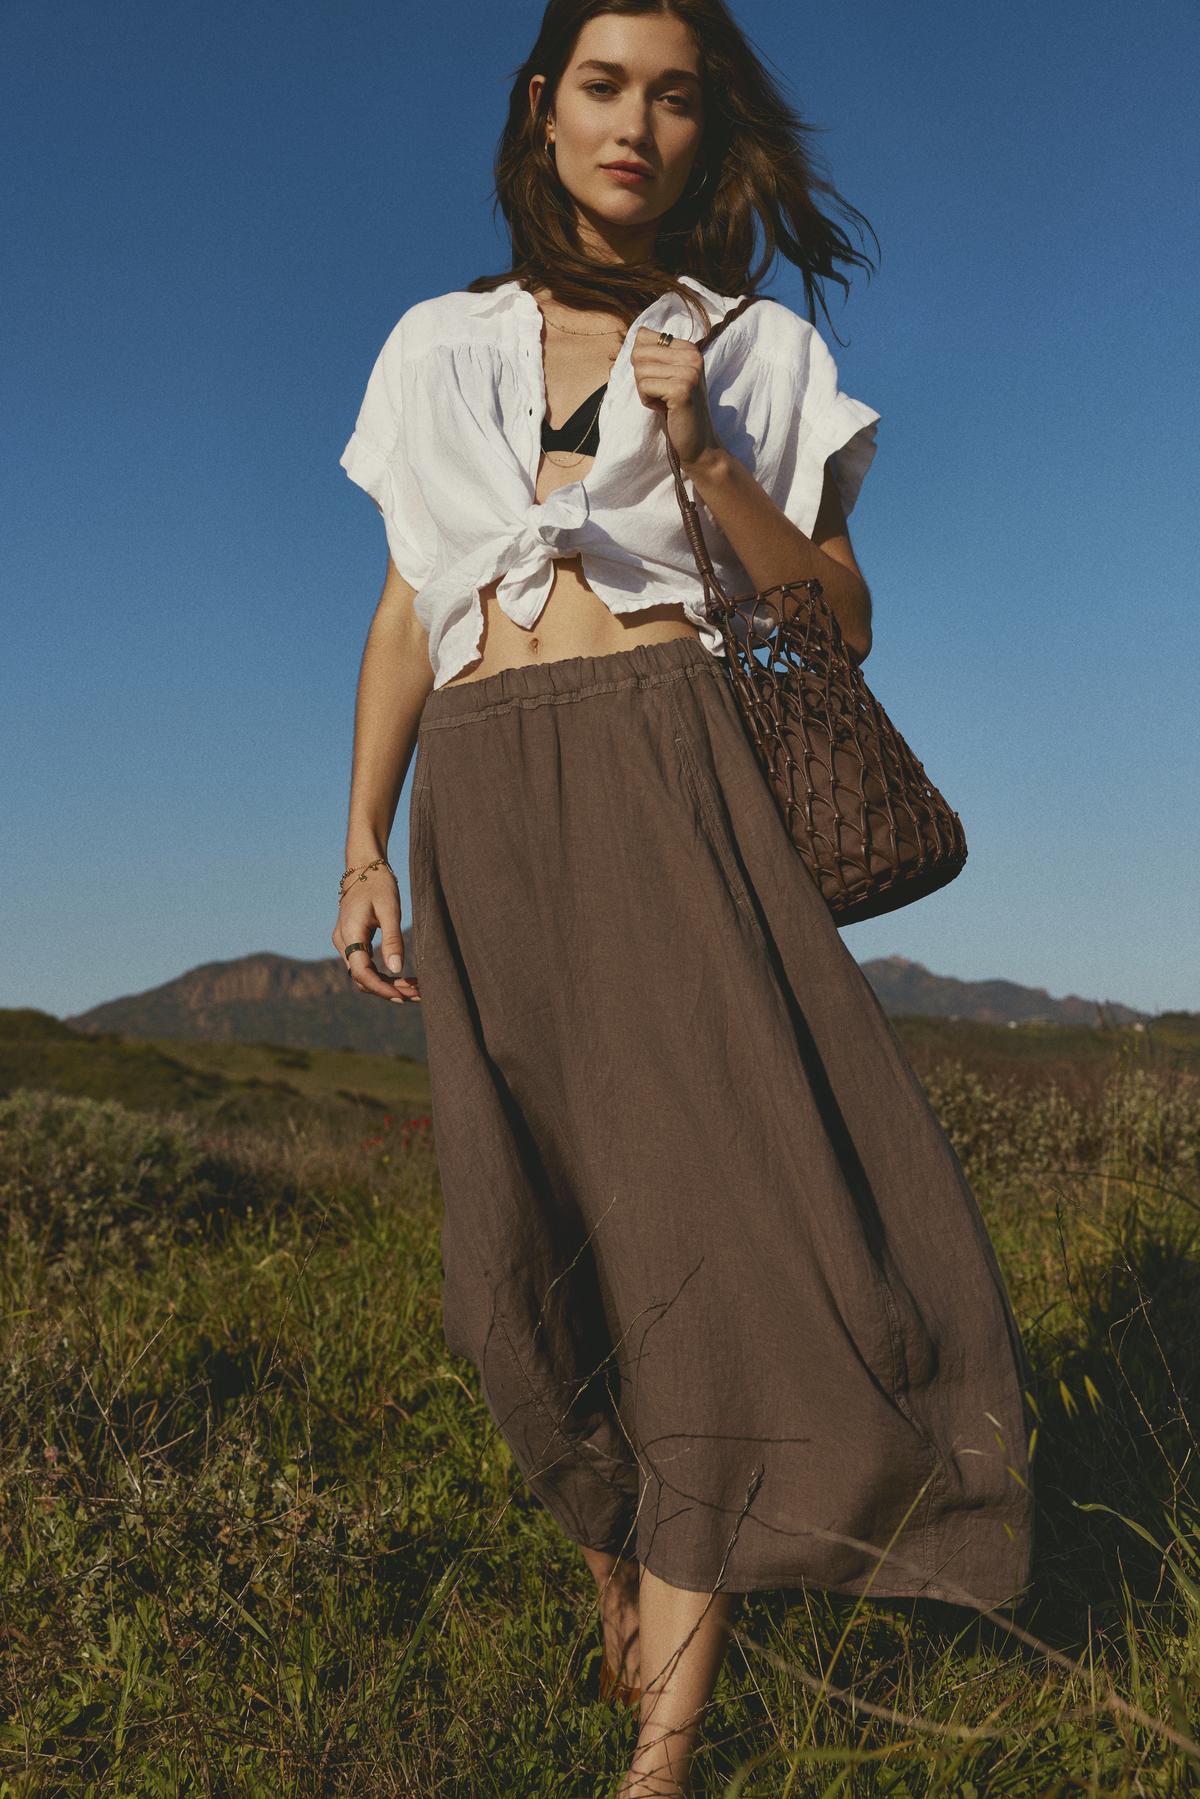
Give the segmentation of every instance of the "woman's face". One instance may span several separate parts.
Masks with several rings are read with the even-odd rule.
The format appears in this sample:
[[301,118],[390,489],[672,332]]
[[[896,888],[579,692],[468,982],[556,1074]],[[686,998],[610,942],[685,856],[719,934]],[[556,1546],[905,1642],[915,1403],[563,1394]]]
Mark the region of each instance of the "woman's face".
[[[697,49],[688,27],[675,16],[602,14],[586,22],[557,88],[549,126],[558,176],[583,216],[605,236],[638,235],[669,210],[684,191],[703,136],[701,68]],[[538,75],[530,83],[531,106],[535,105],[546,78]],[[612,169],[615,163],[646,171],[639,177]]]

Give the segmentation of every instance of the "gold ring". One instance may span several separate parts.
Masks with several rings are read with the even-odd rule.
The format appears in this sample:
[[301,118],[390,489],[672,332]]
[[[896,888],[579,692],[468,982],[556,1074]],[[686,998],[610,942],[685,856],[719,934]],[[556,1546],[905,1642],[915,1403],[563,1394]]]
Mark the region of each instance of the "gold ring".
[[356,942],[345,947],[343,952],[348,964],[351,955],[357,951],[364,951],[370,958],[370,946],[361,942]]
[[659,337],[659,345],[665,347],[671,344],[674,340],[673,335],[665,331],[661,331]]

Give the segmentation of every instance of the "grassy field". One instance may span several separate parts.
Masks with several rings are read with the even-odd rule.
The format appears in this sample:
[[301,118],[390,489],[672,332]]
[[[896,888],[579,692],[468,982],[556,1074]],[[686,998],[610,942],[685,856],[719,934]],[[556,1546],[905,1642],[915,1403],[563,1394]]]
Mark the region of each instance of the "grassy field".
[[0,1096],[21,1087],[77,1096],[115,1099],[135,1110],[179,1109],[213,1124],[275,1126],[312,1123],[319,1117],[335,1127],[378,1120],[385,1112],[417,1113],[429,1110],[429,1089],[425,1064],[402,1056],[359,1054],[352,1050],[306,1049],[268,1043],[214,1043],[193,1039],[133,1039],[116,1033],[80,1034],[46,1013],[26,1009],[0,1011]]
[[[438,1192],[421,1066],[392,1059],[201,1045],[67,1042],[40,1013],[0,1019],[0,1275],[1,1799],[34,1794],[520,1796],[572,1799],[614,1790],[635,1723],[595,1698],[600,1635],[584,1563],[528,1494],[482,1404],[473,1369],[446,1353],[439,1319]],[[1037,1372],[1038,1592],[1018,1631],[947,1606],[791,1592],[750,1597],[719,1684],[699,1770],[699,1793],[795,1799],[816,1795],[1162,1795],[1200,1791],[1200,1331],[1200,1083],[1185,1025],[1175,1047],[1095,1032],[1081,1076],[1061,1039],[1030,1048],[944,1025],[905,1037],[983,1205]]]

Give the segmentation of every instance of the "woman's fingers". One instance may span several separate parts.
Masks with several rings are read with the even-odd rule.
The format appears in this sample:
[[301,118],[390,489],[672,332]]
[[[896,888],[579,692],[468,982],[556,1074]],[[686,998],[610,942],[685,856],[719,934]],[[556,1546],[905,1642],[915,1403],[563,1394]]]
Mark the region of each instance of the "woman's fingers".
[[718,443],[709,411],[702,353],[691,340],[677,340],[665,346],[659,344],[657,332],[642,326],[637,333],[631,359],[638,394],[646,407],[666,416],[671,441],[682,463],[689,464],[707,447]]
[[641,361],[653,362],[657,357],[665,366],[690,369],[697,373],[704,368],[703,354],[691,340],[675,337],[670,345],[660,345],[658,329],[640,326],[630,355]]
[[404,959],[404,941],[401,929],[401,917],[398,890],[393,889],[376,897],[375,906],[381,929],[381,955],[386,966],[394,972],[393,997],[404,999],[420,999],[419,989],[414,979],[399,975]]
[[[342,916],[333,939],[343,956],[351,984],[361,991],[398,1003],[421,997],[416,982],[382,974],[374,962],[373,938],[380,923],[370,907],[360,913],[349,911]],[[354,949],[347,958],[345,950],[354,943],[364,947]]]
[[690,341],[678,340],[667,346],[658,345],[658,333],[646,327],[641,327],[630,357],[637,384],[668,385],[685,395],[701,386],[705,367],[702,354]]
[[361,991],[376,994],[390,999],[392,995],[392,983],[383,979],[373,963],[374,951],[372,942],[375,932],[375,922],[363,922],[356,927],[351,919],[345,927],[347,945],[359,944],[366,947],[354,949],[344,958],[351,983]]
[[383,962],[392,972],[398,974],[403,964],[404,948],[398,891],[394,889],[376,896],[375,909],[381,931],[380,951]]

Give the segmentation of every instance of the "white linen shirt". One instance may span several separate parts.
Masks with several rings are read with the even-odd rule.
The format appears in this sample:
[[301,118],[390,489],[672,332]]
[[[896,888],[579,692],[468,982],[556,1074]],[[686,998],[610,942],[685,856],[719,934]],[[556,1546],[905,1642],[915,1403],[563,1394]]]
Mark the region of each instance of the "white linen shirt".
[[[533,295],[513,278],[489,292],[456,290],[415,303],[401,316],[377,356],[341,466],[371,497],[383,516],[391,560],[415,591],[414,612],[427,632],[436,689],[479,658],[484,621],[479,591],[498,578],[497,603],[517,625],[532,629],[549,597],[555,559],[580,555],[584,580],[616,615],[679,602],[711,654],[724,655],[718,629],[704,614],[702,586],[681,518],[663,438],[664,416],[643,404],[630,359],[638,328],[650,327],[696,342],[705,332],[681,298],[663,293],[631,325],[613,365],[599,416],[600,446],[586,477],[560,487],[539,504],[535,498],[546,400],[541,311]],[[802,532],[810,534],[818,512],[827,458],[848,517],[875,452],[877,411],[839,391],[834,360],[814,326],[778,301],[762,297],[704,351],[708,404],[716,434]],[[730,597],[748,597],[755,588],[708,509],[699,501],[705,540],[721,586]],[[714,324],[740,302],[684,275]]]

